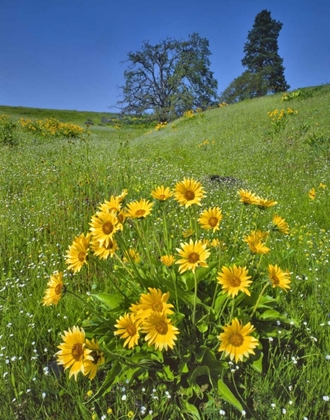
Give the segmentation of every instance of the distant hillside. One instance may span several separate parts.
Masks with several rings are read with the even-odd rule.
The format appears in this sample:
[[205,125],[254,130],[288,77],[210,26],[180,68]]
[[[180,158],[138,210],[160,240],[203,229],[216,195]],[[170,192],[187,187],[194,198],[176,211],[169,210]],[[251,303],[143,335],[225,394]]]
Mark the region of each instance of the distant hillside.
[[83,111],[69,110],[58,110],[37,108],[33,108],[17,106],[6,106],[0,105],[0,114],[6,114],[17,120],[20,118],[41,119],[53,117],[63,122],[69,122],[74,123],[80,125],[84,125],[87,121],[92,122],[96,124],[102,123],[102,119],[107,120],[114,118],[118,118],[118,114],[115,113]]

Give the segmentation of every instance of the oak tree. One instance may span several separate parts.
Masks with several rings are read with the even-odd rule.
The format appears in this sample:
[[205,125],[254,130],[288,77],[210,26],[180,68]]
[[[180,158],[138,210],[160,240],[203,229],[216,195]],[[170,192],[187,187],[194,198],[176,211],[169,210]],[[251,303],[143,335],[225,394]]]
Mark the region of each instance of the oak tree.
[[216,101],[217,93],[217,83],[210,68],[210,58],[209,41],[205,38],[201,38],[198,33],[194,33],[185,41],[180,41],[172,38],[168,38],[155,45],[151,45],[148,41],[144,41],[139,51],[128,53],[128,68],[124,73],[125,84],[121,87],[124,98],[117,103],[124,113],[140,114],[147,111],[153,111],[158,121],[168,121],[179,116],[188,109],[200,108],[204,109]]

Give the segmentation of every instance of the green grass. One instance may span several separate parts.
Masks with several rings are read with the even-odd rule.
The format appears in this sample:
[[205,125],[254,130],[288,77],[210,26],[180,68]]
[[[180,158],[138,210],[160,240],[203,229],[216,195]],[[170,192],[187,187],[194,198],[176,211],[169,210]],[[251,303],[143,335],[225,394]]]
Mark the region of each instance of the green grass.
[[[74,237],[88,230],[88,224],[99,203],[128,187],[130,199],[149,198],[151,189],[161,184],[172,187],[186,176],[200,180],[207,191],[205,206],[220,206],[224,214],[224,226],[235,228],[239,213],[237,190],[243,188],[277,201],[276,211],[290,224],[290,235],[279,240],[274,252],[279,265],[287,267],[292,274],[291,291],[281,295],[281,310],[299,323],[291,331],[295,338],[294,346],[284,338],[281,345],[270,341],[263,374],[250,368],[233,372],[227,379],[229,384],[240,383],[239,392],[248,407],[246,418],[258,420],[271,419],[324,419],[330,417],[330,404],[322,398],[330,395],[329,379],[330,371],[330,274],[329,257],[330,221],[329,216],[330,162],[330,131],[328,122],[330,101],[330,85],[304,89],[305,96],[283,103],[279,94],[203,112],[191,118],[182,118],[157,131],[147,125],[123,125],[120,130],[101,122],[107,114],[0,106],[0,114],[8,114],[15,123],[21,118],[41,119],[51,117],[83,126],[89,118],[94,122],[89,134],[77,139],[40,138],[20,131],[16,132],[17,144],[1,146],[0,167],[0,312],[1,316],[0,389],[0,418],[12,419],[81,418],[126,418],[130,410],[139,418],[152,419],[152,415],[141,416],[137,404],[142,404],[155,413],[162,407],[158,418],[180,418],[178,413],[167,404],[165,390],[159,392],[157,400],[151,389],[144,391],[133,384],[123,384],[95,403],[88,402],[87,391],[96,392],[104,376],[103,372],[91,383],[85,378],[70,381],[60,370],[53,374],[54,356],[64,330],[81,322],[86,316],[85,310],[69,295],[55,307],[42,307],[41,302],[50,273],[65,267],[64,256]],[[275,134],[267,112],[288,107],[298,111],[297,115],[288,117],[285,127]],[[205,407],[204,419],[219,418],[219,410],[227,413],[220,418],[239,419],[241,414],[222,401],[216,400],[213,407]],[[308,197],[312,187],[317,191],[315,201]],[[245,219],[255,217],[248,210]],[[116,415],[106,414],[110,406]],[[278,325],[280,338],[284,326]],[[320,182],[328,187],[321,189]]]

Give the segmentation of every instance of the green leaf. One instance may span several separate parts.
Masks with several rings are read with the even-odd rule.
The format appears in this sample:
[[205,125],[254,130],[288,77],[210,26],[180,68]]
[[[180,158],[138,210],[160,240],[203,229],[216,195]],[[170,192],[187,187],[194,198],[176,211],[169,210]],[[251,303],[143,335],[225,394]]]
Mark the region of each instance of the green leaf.
[[182,403],[182,413],[185,414],[189,415],[189,417],[194,419],[196,420],[200,420],[201,418],[198,410],[197,407],[191,404],[184,400]]
[[204,322],[197,324],[197,328],[201,333],[205,333],[208,329],[208,325]]
[[241,404],[233,394],[225,383],[220,379],[218,379],[218,381],[217,385],[218,389],[217,389],[219,397],[231,404],[241,412],[243,408]]
[[254,369],[255,370],[259,373],[262,373],[262,363],[264,354],[261,352],[260,351],[259,357],[255,360],[253,361],[252,365]]
[[94,298],[95,298],[101,302],[105,305],[110,309],[114,309],[118,307],[123,301],[124,299],[122,295],[118,293],[114,294],[101,293],[99,294],[94,294],[90,295]]

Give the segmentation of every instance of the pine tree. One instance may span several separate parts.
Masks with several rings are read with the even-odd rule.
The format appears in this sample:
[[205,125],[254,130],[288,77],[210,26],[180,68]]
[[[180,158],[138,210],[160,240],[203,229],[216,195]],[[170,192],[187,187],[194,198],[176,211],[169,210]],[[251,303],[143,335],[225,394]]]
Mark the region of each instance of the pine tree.
[[[246,67],[252,73],[260,74],[265,81],[268,88],[269,93],[283,92],[290,88],[285,79],[284,73],[283,60],[278,53],[278,39],[279,33],[283,25],[282,23],[271,18],[271,14],[268,10],[263,10],[256,16],[252,30],[248,32],[248,40],[244,46],[244,51],[245,55],[242,61],[242,65]],[[260,96],[264,93],[260,92]]]

